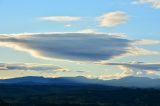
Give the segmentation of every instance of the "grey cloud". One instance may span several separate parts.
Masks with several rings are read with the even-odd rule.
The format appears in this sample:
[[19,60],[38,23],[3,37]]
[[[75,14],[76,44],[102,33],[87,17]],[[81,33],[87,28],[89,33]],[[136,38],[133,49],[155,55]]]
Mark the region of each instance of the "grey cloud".
[[145,77],[158,78],[160,77],[158,73],[160,70],[160,63],[148,63],[138,62],[122,63],[110,63],[102,62],[99,64],[108,65],[112,65],[118,67],[121,71],[122,69],[122,73],[118,74],[116,74],[110,77],[116,78],[120,78],[128,76],[138,76],[142,77],[141,76]]
[[143,49],[141,48],[137,48],[134,44],[135,40],[130,40],[123,38],[112,36],[107,35],[109,34],[93,33],[56,33],[48,34],[50,33],[46,34],[27,34],[7,35],[1,35],[0,38],[0,46],[10,47],[18,50],[27,52],[34,56],[35,57],[47,59],[61,59],[81,61],[96,61],[107,60],[128,54],[136,55],[143,54],[143,55],[155,53]]
[[51,71],[51,73],[58,72],[63,72],[67,71],[67,70],[60,67],[49,64],[12,64],[4,63],[0,63],[0,70],[4,70],[2,71],[7,70],[5,71],[10,70],[12,71],[13,69],[13,71],[16,70],[31,71],[37,71],[46,73],[50,73]]
[[156,71],[160,71],[160,63],[150,63],[136,62],[133,62],[129,63],[103,63],[101,64],[109,65],[122,66],[133,69],[133,70],[146,71],[144,70]]

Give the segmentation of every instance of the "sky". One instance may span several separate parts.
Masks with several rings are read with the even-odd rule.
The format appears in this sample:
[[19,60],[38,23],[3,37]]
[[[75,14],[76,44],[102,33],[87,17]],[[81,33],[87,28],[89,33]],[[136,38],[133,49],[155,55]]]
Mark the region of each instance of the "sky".
[[0,75],[0,79],[4,79],[17,77],[30,76],[57,77],[84,76],[88,78],[96,78],[104,80],[113,79],[117,79],[129,76],[160,78],[160,29],[160,0],[0,0]]

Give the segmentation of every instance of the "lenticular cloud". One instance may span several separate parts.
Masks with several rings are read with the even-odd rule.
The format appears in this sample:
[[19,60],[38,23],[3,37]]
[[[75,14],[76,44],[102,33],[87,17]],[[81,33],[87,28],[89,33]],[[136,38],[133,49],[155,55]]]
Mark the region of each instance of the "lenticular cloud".
[[25,34],[9,35],[5,34],[0,36],[0,46],[8,47],[13,48],[17,50],[24,51],[30,53],[32,56],[45,59],[61,59],[75,61],[96,61],[107,60],[128,54],[138,55],[141,54],[150,54],[154,53],[140,48],[135,47],[134,43],[136,42],[136,41],[108,35],[109,34],[91,33],[52,33],[50,34]]

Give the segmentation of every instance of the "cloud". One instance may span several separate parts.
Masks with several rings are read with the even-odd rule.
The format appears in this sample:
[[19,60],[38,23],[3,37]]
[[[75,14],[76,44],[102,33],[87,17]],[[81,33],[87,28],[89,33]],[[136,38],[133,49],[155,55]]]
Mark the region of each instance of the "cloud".
[[63,26],[67,27],[71,27],[73,25],[69,24],[67,24]]
[[78,21],[82,18],[80,17],[66,16],[48,16],[46,17],[40,17],[40,19],[48,21],[54,21],[61,22],[65,22]]
[[26,64],[28,63],[24,64],[20,64],[20,63],[15,64],[1,63],[0,64],[0,71],[12,71],[16,70],[23,71],[36,71],[46,73],[53,73],[62,72],[66,72],[69,70],[65,69],[64,69],[60,67],[49,64],[28,64],[30,63]]
[[95,75],[88,75],[86,76],[87,78],[96,79],[94,78],[98,79],[105,80],[118,79],[129,76],[133,76],[137,74],[134,73],[137,73],[128,68],[120,66],[117,67],[121,70],[123,71],[119,72],[118,72],[114,74],[109,74]]
[[85,29],[78,31],[78,33],[96,33],[96,30],[94,29]]
[[160,9],[160,0],[137,0],[132,3],[137,4],[149,4],[153,7],[157,9]]
[[158,73],[160,70],[160,63],[148,63],[138,62],[122,63],[113,63],[101,62],[100,64],[106,65],[110,65],[117,66],[120,70],[124,71],[122,73],[118,75],[116,74],[117,76],[121,78],[121,77],[132,76],[143,76],[152,77],[156,77],[158,76],[159,78],[159,75],[157,75],[157,71]]
[[140,48],[136,47],[134,43],[137,40],[130,40],[123,38],[106,34],[98,33],[52,33],[40,34],[36,33],[38,34],[13,34],[9,35],[9,34],[0,35],[0,46],[13,48],[17,50],[27,52],[31,54],[33,56],[38,58],[47,59],[59,59],[75,61],[98,61],[107,60],[118,57],[127,55],[145,55],[160,54],[157,52],[153,52]]
[[96,79],[105,80],[118,79],[123,78],[119,75],[121,74],[115,73],[117,74],[113,74],[101,75],[94,75],[90,74],[84,76],[87,78],[92,79]]
[[99,79],[104,80],[119,79],[130,76],[143,77],[158,78],[160,78],[160,76],[156,73],[158,72],[152,71],[139,71],[135,72],[137,71],[132,71],[132,70],[127,68],[126,70],[126,67],[121,68],[123,67],[120,68],[123,69],[121,73],[118,73],[110,75],[103,75],[93,77]]
[[66,74],[72,71],[69,70],[58,66],[57,66],[50,64],[45,64],[33,63],[35,64],[31,63],[0,63],[0,79],[5,79],[18,77],[27,76],[40,76],[53,78],[62,76],[60,75],[62,74]]
[[98,17],[98,21],[100,22],[100,26],[105,27],[113,27],[124,23],[128,21],[128,17],[126,13],[121,11],[116,11],[108,13],[107,13],[102,16]]
[[109,35],[117,37],[127,37],[127,34],[123,33],[106,33]]
[[156,44],[160,44],[160,40],[138,40],[133,43],[136,45],[147,45]]
[[159,71],[160,71],[160,63],[150,63],[136,62],[133,62],[129,63],[103,63],[101,64],[110,65],[123,66],[133,69],[138,70],[145,71],[146,70]]

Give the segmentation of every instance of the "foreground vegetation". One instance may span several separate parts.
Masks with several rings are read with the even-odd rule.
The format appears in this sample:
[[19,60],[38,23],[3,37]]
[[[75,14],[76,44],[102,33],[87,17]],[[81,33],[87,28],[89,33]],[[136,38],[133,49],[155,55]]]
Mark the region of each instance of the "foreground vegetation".
[[44,85],[0,85],[0,106],[160,106],[160,90],[152,89],[130,89],[126,88],[108,87],[96,85]]

